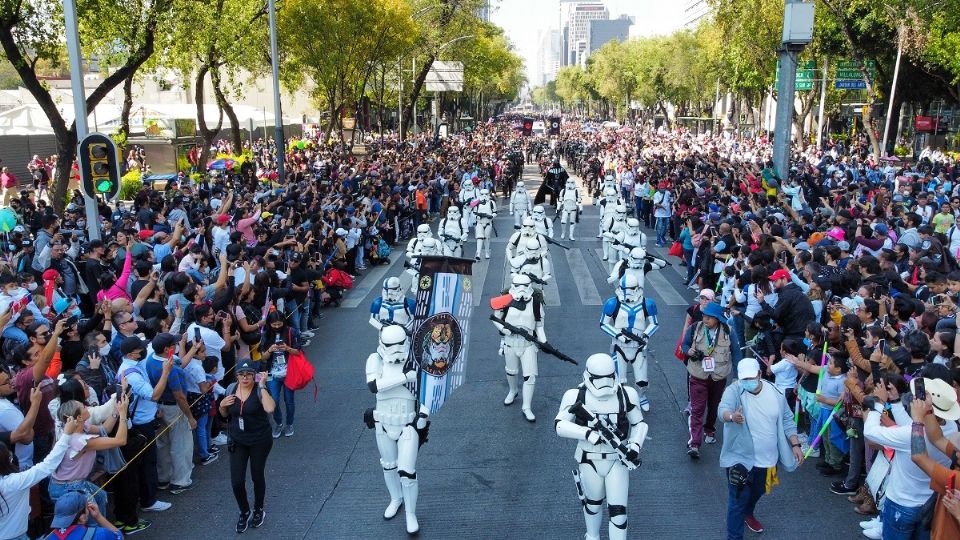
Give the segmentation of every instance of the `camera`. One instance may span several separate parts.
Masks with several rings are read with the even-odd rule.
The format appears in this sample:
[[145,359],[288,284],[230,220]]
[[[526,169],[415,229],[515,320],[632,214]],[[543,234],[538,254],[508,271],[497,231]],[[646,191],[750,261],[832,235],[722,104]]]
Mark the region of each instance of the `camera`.
[[705,356],[703,352],[697,350],[687,356],[688,360],[690,361],[699,362],[703,360]]

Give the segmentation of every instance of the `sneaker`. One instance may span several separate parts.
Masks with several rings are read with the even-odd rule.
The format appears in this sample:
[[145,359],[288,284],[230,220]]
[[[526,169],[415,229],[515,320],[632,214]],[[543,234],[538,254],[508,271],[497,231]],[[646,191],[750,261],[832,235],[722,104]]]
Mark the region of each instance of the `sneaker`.
[[208,450],[208,454],[213,455],[219,455],[219,454],[221,450],[219,446],[211,446]]
[[751,515],[752,516],[748,516],[743,520],[748,528],[755,533],[760,533],[764,532],[764,528],[757,518]]
[[212,463],[218,460],[219,455],[216,453],[211,453],[205,458],[201,459],[200,464],[204,466]]
[[700,458],[699,448],[695,446],[689,445],[688,444],[688,448],[687,453],[689,457],[696,460]]
[[301,341],[301,345],[302,347],[306,347],[310,345],[311,343],[312,342],[308,339]]
[[142,507],[141,510],[148,512],[161,512],[170,509],[173,504],[158,500],[151,505],[147,507]]
[[221,432],[221,433],[211,439],[211,443],[218,446],[223,446],[228,444],[228,438],[225,432]]
[[843,480],[839,480],[832,483],[831,486],[830,491],[835,494],[840,495],[852,495],[857,493],[859,489],[858,487],[848,487]]
[[872,528],[870,529],[866,529],[862,531],[863,536],[875,540],[882,540],[882,528]]
[[294,427],[291,425],[287,425],[284,429],[282,434],[286,437],[292,437],[294,434]]
[[835,468],[830,466],[826,469],[821,469],[820,474],[827,477],[836,476],[843,474],[843,468]]
[[147,529],[151,526],[151,522],[147,520],[140,519],[137,523],[133,525],[115,524],[120,531],[126,536],[133,535],[143,531]]
[[186,491],[188,491],[194,487],[192,483],[186,485],[182,485],[170,484],[170,493],[175,495],[180,494]]
[[859,522],[860,527],[863,529],[868,529],[875,528],[881,525],[881,522],[879,516],[868,520]]
[[704,438],[704,442],[708,444],[714,444],[718,441],[714,435],[705,434]]
[[273,428],[272,435],[274,439],[276,439],[280,437],[283,431],[283,426],[282,424],[278,424]]
[[244,513],[240,513],[238,521],[236,525],[236,531],[239,535],[247,530],[250,516],[249,511]]
[[265,518],[266,512],[262,509],[255,509],[252,517],[250,521],[250,526],[254,528],[258,528],[263,525]]
[[303,337],[310,338],[314,337],[314,333],[308,330],[306,331],[301,332],[301,336]]
[[169,489],[170,485],[170,483],[168,482],[158,483],[158,489],[161,490],[165,490]]

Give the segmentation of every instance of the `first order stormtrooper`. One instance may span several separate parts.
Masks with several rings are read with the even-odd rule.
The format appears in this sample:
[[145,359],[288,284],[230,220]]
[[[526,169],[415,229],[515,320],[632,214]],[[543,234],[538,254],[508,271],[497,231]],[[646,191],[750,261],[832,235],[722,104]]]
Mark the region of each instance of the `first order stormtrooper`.
[[376,298],[371,304],[371,312],[369,323],[380,332],[387,326],[397,325],[411,330],[414,317],[415,305],[413,299],[406,297],[398,277],[388,277],[383,283],[381,296]]
[[493,222],[498,210],[496,203],[490,197],[490,190],[484,189],[480,191],[479,202],[473,210],[477,220],[477,224],[475,230],[475,236],[477,243],[477,249],[475,259],[479,262],[482,250],[485,254],[486,259],[490,259],[490,249],[493,230]]
[[613,264],[618,260],[618,252],[614,247],[614,243],[618,235],[625,231],[627,226],[626,222],[627,218],[625,205],[617,204],[612,212],[608,209],[601,220],[602,232],[603,261],[610,261],[608,271],[612,269]]
[[623,277],[627,275],[634,276],[638,281],[642,295],[645,285],[645,277],[646,273],[652,270],[658,270],[668,265],[668,262],[662,259],[648,255],[643,247],[634,247],[629,253],[626,258],[617,262],[607,280],[608,284],[614,284]]
[[552,239],[554,233],[552,220],[546,217],[546,213],[544,207],[541,205],[535,205],[533,209],[531,216],[534,221],[536,231],[540,234]]
[[649,401],[646,396],[646,388],[649,384],[648,369],[645,351],[650,338],[659,328],[656,303],[651,299],[643,297],[642,290],[635,276],[626,275],[620,279],[615,296],[608,299],[604,305],[600,321],[601,330],[612,337],[612,347],[619,382],[628,384],[627,365],[632,365],[640,399],[636,402],[644,412],[650,410]]
[[534,289],[543,289],[552,278],[552,268],[549,259],[543,255],[539,249],[539,244],[537,240],[533,239],[526,239],[527,244],[525,252],[509,260],[511,268],[511,276],[523,275],[528,277],[532,282]]
[[401,505],[405,507],[406,529],[409,534],[416,534],[419,530],[416,512],[418,489],[416,462],[420,445],[426,441],[429,425],[427,409],[419,404],[415,394],[407,387],[418,379],[416,366],[406,364],[409,353],[409,345],[406,332],[400,326],[388,326],[380,333],[378,350],[366,359],[366,379],[368,388],[376,395],[376,407],[367,410],[364,419],[368,427],[376,430],[376,440],[385,481],[390,497],[390,502],[384,512],[384,519],[391,519],[396,515]]
[[628,218],[623,229],[615,235],[613,244],[614,252],[620,252],[613,255],[614,262],[628,257],[630,251],[636,247],[645,247],[647,238],[640,228],[640,221],[635,218]]
[[545,258],[549,256],[549,244],[544,236],[540,234],[536,231],[535,223],[532,218],[526,218],[520,230],[513,233],[507,243],[506,250],[506,259],[511,260],[518,256],[527,254],[531,248],[532,244],[528,241],[533,239],[536,243],[536,248]]
[[579,221],[583,208],[580,193],[573,179],[568,179],[564,188],[559,195],[560,202],[557,207],[557,211],[560,215],[561,231],[561,240],[566,237],[567,231],[564,225],[569,225],[569,240],[574,241],[574,232],[576,225]]
[[638,397],[634,389],[617,382],[613,358],[609,355],[601,353],[589,356],[581,385],[564,393],[555,422],[556,433],[561,437],[578,440],[574,457],[578,465],[574,475],[586,525],[585,540],[599,540],[603,516],[603,505],[606,501],[609,515],[609,539],[614,540],[625,540],[627,536],[627,509],[630,471],[638,467],[641,461],[639,454],[649,429],[637,404]]
[[601,238],[604,231],[604,220],[608,215],[612,215],[614,210],[621,202],[618,191],[614,188],[604,188],[601,198],[597,200],[595,204],[600,207],[600,223],[597,238]]
[[505,368],[509,390],[503,404],[507,406],[513,404],[518,394],[518,376],[521,369],[523,377],[521,410],[527,421],[532,422],[536,419],[531,407],[538,369],[538,347],[530,340],[535,339],[543,344],[547,341],[544,329],[544,307],[539,295],[534,295],[531,279],[527,276],[519,274],[513,276],[508,295],[491,299],[495,317],[522,331],[527,335],[519,335],[495,320],[494,325],[502,336],[500,350],[505,359]]
[[438,228],[438,235],[441,239],[443,255],[457,257],[462,257],[462,244],[468,237],[468,221],[466,217],[462,215],[460,209],[455,206],[450,206],[447,211],[447,215],[440,222]]
[[[401,277],[401,281],[404,289],[408,289],[416,294],[420,268],[420,256],[427,255],[439,256],[443,254],[443,250],[439,241],[434,238],[430,232],[429,227],[425,225],[418,226],[418,238],[411,240],[411,244],[416,240],[412,250],[408,244],[407,256],[410,260],[405,264],[406,268]],[[427,235],[421,240],[419,239],[422,227],[427,227]],[[408,279],[410,283],[402,283]]]
[[480,191],[472,181],[465,181],[461,184],[458,199],[463,209],[462,214],[468,229],[474,226],[475,222],[474,209],[474,203],[480,196]]
[[511,194],[509,202],[509,213],[515,217],[515,228],[519,228],[524,218],[532,212],[533,203],[522,181],[518,181],[515,191]]

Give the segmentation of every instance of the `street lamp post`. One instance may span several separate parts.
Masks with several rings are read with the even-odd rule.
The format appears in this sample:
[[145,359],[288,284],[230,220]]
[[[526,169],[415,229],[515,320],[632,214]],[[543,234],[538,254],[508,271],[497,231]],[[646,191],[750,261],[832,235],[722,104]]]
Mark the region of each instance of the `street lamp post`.
[[898,46],[894,73],[890,92],[884,131],[881,149],[881,156],[887,156],[887,146],[889,133],[893,111],[895,94],[898,80],[902,50],[902,27],[898,27]]
[[796,72],[799,53],[805,45],[812,41],[813,27],[814,5],[796,0],[785,0],[785,9],[781,45],[779,56],[779,75],[773,151],[773,160],[776,173],[782,181],[788,177],[791,149],[791,134],[794,105]]
[[276,23],[275,0],[268,0],[271,54],[272,58],[272,70],[275,113],[275,138],[278,180],[282,182],[285,180],[284,166],[285,148],[284,139],[279,77],[279,62]]

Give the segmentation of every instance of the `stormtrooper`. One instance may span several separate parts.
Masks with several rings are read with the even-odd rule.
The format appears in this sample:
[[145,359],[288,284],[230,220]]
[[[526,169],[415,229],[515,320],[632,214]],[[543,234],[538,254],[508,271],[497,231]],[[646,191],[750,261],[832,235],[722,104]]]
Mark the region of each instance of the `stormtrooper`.
[[607,174],[604,178],[601,187],[602,192],[605,193],[610,188],[617,190],[617,186],[615,178],[612,174]]
[[652,270],[658,270],[668,265],[667,261],[653,256],[649,256],[643,247],[636,247],[631,249],[627,258],[619,261],[615,264],[613,270],[607,280],[608,284],[614,284],[623,277],[627,275],[633,276],[637,279],[642,295],[645,285],[645,277],[646,273]]
[[442,253],[447,256],[458,257],[462,257],[462,244],[468,237],[468,221],[467,217],[461,215],[460,209],[455,206],[450,206],[447,211],[447,216],[440,221],[438,229],[438,235],[442,242]]
[[559,194],[560,202],[557,210],[560,214],[561,232],[561,239],[564,239],[567,233],[563,226],[569,224],[569,236],[571,241],[575,240],[574,235],[574,231],[583,209],[580,193],[573,179],[568,179],[564,188]]
[[410,329],[412,325],[415,306],[413,299],[404,296],[404,290],[398,277],[390,277],[384,280],[382,288],[382,295],[374,300],[371,305],[371,313],[369,322],[372,326],[380,331],[389,326],[397,325]]
[[474,207],[474,203],[480,196],[480,190],[476,186],[472,180],[462,182],[459,194],[458,199],[463,209],[462,214],[468,229],[475,225]]
[[522,181],[518,181],[515,191],[510,195],[509,206],[510,215],[515,216],[515,228],[520,228],[523,220],[532,210],[532,201]]
[[417,380],[417,368],[406,363],[409,353],[409,345],[406,332],[400,326],[387,326],[380,334],[378,350],[367,358],[365,371],[368,389],[376,395],[376,407],[368,410],[364,418],[368,427],[376,430],[376,440],[385,481],[391,499],[384,513],[384,519],[391,519],[396,515],[401,505],[405,508],[406,529],[409,534],[416,534],[419,530],[416,512],[418,493],[418,482],[416,472],[416,462],[420,445],[426,441],[429,425],[427,409],[419,404],[415,394],[407,386]]
[[619,383],[628,383],[627,364],[632,365],[638,390],[639,401],[636,402],[644,412],[650,410],[649,401],[645,395],[649,380],[645,350],[650,338],[659,328],[656,303],[652,299],[643,297],[641,288],[635,276],[626,275],[620,279],[615,296],[608,299],[604,305],[600,322],[601,329],[612,338],[612,346]]
[[511,276],[523,275],[528,277],[532,282],[534,288],[542,290],[552,277],[552,268],[549,259],[543,256],[539,249],[539,245],[536,239],[526,239],[527,246],[524,253],[509,260],[511,267]]
[[617,256],[617,252],[614,247],[614,242],[618,234],[622,233],[627,228],[626,219],[626,215],[627,211],[625,206],[621,204],[617,204],[613,211],[607,210],[601,222],[602,230],[603,261],[608,261],[612,258],[614,259],[609,270],[612,270],[612,264],[616,262]]
[[[513,404],[518,394],[518,376],[521,369],[523,375],[522,398],[521,410],[527,421],[532,422],[536,419],[531,407],[538,369],[538,348],[526,337],[513,333],[502,324],[494,320],[494,325],[502,336],[500,352],[505,358],[505,368],[509,390],[503,404],[507,406]],[[496,298],[491,301],[495,317],[517,328],[521,329],[542,343],[547,342],[544,327],[544,310],[539,295],[535,295],[528,275],[514,275],[508,295]]]
[[474,209],[474,213],[477,219],[477,224],[475,230],[475,237],[477,242],[476,261],[480,260],[481,250],[485,253],[485,258],[490,259],[491,234],[493,233],[493,221],[498,211],[496,203],[490,197],[490,191],[486,189],[480,191],[480,201]]
[[638,219],[634,218],[628,218],[623,229],[615,236],[613,244],[614,251],[612,263],[628,257],[631,250],[636,247],[645,247],[647,238],[640,228],[640,223]]
[[638,398],[634,389],[617,382],[613,358],[600,352],[587,358],[582,384],[565,392],[555,421],[555,431],[561,437],[578,440],[574,458],[578,465],[574,474],[586,524],[585,540],[600,540],[600,531],[603,519],[602,504],[606,502],[609,514],[608,532],[610,540],[625,540],[627,536],[627,508],[629,484],[629,471],[640,465],[639,455],[649,427],[643,422],[643,416],[636,404]]
[[422,253],[424,243],[428,240],[434,240],[429,225],[422,224],[417,227],[416,236],[409,241],[405,252],[407,260],[404,265],[405,269],[400,277],[402,289],[407,290],[415,291],[419,270],[419,262],[415,255]]
[[545,208],[541,205],[537,205],[533,207],[532,215],[537,233],[553,239],[553,221],[546,217]]
[[[442,246],[438,240],[429,235],[415,245],[412,251],[408,250],[407,255],[409,259],[404,273],[402,277],[409,280],[409,284],[403,282],[403,288],[407,289],[416,294],[418,284],[420,265],[419,257],[425,255],[439,256],[443,254]],[[421,225],[418,229],[418,237],[420,234],[420,229],[426,225]],[[428,227],[427,232],[430,232]]]
[[602,193],[603,195],[596,203],[600,208],[600,218],[599,232],[596,238],[601,238],[604,230],[604,218],[612,214],[616,206],[618,206],[621,202],[617,191],[614,187],[609,189],[605,188]]
[[[549,255],[548,249],[549,245],[544,236],[537,232],[533,218],[528,217],[524,221],[520,230],[513,233],[507,244],[506,251],[506,256],[509,261],[519,256],[526,255],[531,249],[530,245],[534,245],[536,250],[545,258]],[[536,241],[536,244],[530,244],[530,240]]]

